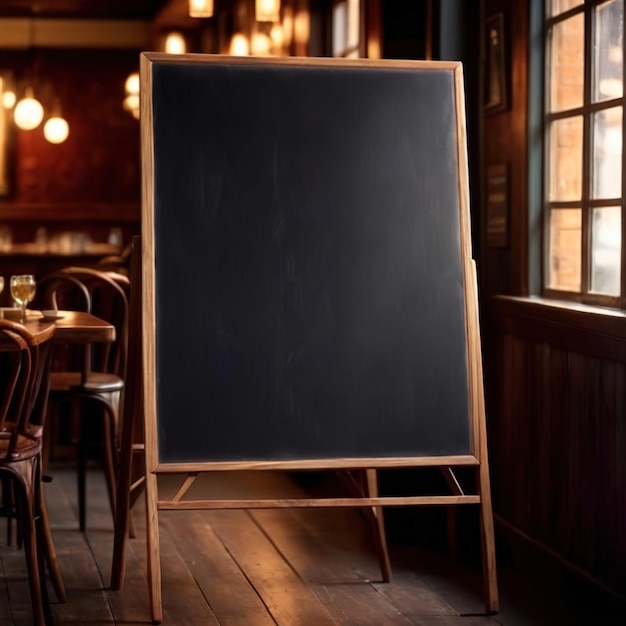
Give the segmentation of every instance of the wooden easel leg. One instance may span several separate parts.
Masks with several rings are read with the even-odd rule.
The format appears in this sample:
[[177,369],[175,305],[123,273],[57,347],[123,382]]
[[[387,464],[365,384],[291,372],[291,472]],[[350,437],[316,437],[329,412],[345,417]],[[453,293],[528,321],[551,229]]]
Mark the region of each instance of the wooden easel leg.
[[468,310],[468,334],[471,357],[469,362],[472,408],[474,413],[480,464],[477,469],[480,500],[480,526],[485,604],[486,613],[498,613],[499,605],[496,566],[495,541],[488,461],[487,442],[481,349],[479,330],[478,299],[478,289],[476,265],[472,259],[471,264],[471,278],[469,282],[468,299],[470,303]]
[[[383,512],[383,507],[372,507],[372,511],[375,522],[374,537],[375,542],[383,579],[384,582],[389,582],[392,577],[385,530]],[[378,497],[378,489],[377,470],[373,469],[366,469],[367,492],[369,497]]]
[[[451,558],[455,558],[458,556],[457,551],[457,541],[456,506],[446,506],[447,522],[447,530],[448,550]],[[447,483],[450,490],[453,495],[463,495],[463,491],[451,467],[441,468],[442,474]]]
[[451,558],[456,560],[458,556],[457,534],[456,511],[456,507],[452,506],[448,506],[446,511],[447,525],[447,539],[448,551]]
[[148,578],[152,623],[160,623],[162,620],[161,570],[160,563],[160,547],[157,500],[158,488],[156,475],[151,472],[146,472],[145,486],[146,492],[147,547],[148,569]]
[[495,539],[488,469],[487,464],[481,464],[478,469],[481,502],[480,503],[480,526],[482,554],[483,581],[484,585],[485,607],[487,613],[497,613],[499,609],[499,601],[496,568]]

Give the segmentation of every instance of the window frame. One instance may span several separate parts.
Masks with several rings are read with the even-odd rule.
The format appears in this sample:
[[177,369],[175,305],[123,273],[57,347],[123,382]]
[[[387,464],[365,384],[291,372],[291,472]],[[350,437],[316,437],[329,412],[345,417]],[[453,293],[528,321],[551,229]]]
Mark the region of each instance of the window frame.
[[[626,308],[626,193],[625,163],[626,159],[626,122],[624,89],[621,97],[592,102],[593,77],[592,72],[593,15],[596,8],[607,2],[607,0],[584,0],[581,4],[555,16],[549,15],[550,0],[545,0],[543,4],[543,62],[544,92],[542,96],[543,143],[542,225],[543,229],[542,244],[541,295],[546,298],[576,301],[587,304],[622,308]],[[583,101],[580,107],[550,112],[548,98],[551,91],[551,38],[554,26],[579,14],[584,15],[584,50]],[[571,119],[582,115],[583,123],[582,156],[582,187],[580,200],[552,201],[549,197],[550,171],[550,132],[552,122],[564,119]],[[592,121],[595,113],[619,106],[622,112],[621,198],[591,198],[592,177],[591,173],[593,144],[592,137]],[[620,295],[616,296],[589,291],[591,278],[591,245],[592,229],[591,218],[594,208],[620,206],[621,213]],[[579,292],[556,289],[548,287],[550,254],[550,223],[552,211],[567,208],[581,208],[581,283]],[[626,62],[622,61],[622,81],[626,86]],[[623,58],[626,44],[626,38],[622,35]]]

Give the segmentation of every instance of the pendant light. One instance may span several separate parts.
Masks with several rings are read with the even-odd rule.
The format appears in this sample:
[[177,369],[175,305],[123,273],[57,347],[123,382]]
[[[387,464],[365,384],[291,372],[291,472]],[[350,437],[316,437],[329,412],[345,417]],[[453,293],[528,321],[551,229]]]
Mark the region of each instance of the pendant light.
[[16,102],[16,96],[14,91],[9,90],[3,91],[2,96],[2,104],[4,108],[8,110],[13,108]]
[[189,0],[189,16],[195,18],[205,18],[212,17],[214,12],[213,0]]
[[140,78],[138,72],[132,72],[127,78],[125,82],[125,89],[126,95],[123,102],[124,109],[130,112],[135,119],[139,119],[140,113]]
[[[43,106],[34,96],[32,85],[28,85],[25,90],[25,96],[15,105],[14,114],[14,120],[17,126],[24,130],[31,130],[38,127],[43,119],[44,113]],[[30,46],[29,51],[31,54],[34,47],[34,18],[31,16],[30,25]],[[29,60],[32,66],[32,56]]]
[[263,22],[275,22],[279,20],[280,12],[280,0],[255,0],[255,15],[256,21]]
[[69,123],[62,117],[59,103],[55,103],[52,114],[46,122],[43,129],[44,136],[48,142],[55,144],[63,143],[67,138],[69,134]]
[[229,53],[233,56],[245,56],[249,55],[250,51],[250,47],[248,39],[244,34],[240,33],[235,33],[232,37],[230,43],[230,48]]
[[44,136],[50,143],[57,144],[63,143],[67,138],[69,134],[69,126],[66,120],[61,117],[51,117],[46,122],[44,126]]
[[17,126],[24,130],[31,130],[39,126],[43,118],[44,112],[43,107],[39,101],[33,97],[33,87],[26,87],[25,97],[18,102],[15,106],[14,113],[14,119]]
[[165,52],[169,54],[184,54],[186,51],[186,42],[184,36],[179,32],[169,32],[165,40]]

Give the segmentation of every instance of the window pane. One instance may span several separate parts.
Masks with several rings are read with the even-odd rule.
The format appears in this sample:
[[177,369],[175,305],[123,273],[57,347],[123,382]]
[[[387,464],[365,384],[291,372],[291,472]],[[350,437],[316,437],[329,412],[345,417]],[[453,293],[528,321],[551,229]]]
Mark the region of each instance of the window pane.
[[616,198],[621,197],[622,191],[622,107],[616,107],[598,112],[592,118],[593,139],[592,180],[592,198]]
[[584,60],[584,15],[581,13],[555,25],[552,30],[550,79],[550,101],[547,107],[552,111],[559,111],[583,106]]
[[551,212],[549,239],[549,265],[547,281],[549,288],[572,291],[581,291],[581,242],[582,214],[580,209],[558,209]]
[[346,48],[346,17],[347,8],[346,1],[336,4],[333,10],[332,33],[332,52],[333,56],[340,56]]
[[623,63],[622,45],[623,37],[623,0],[611,0],[597,7],[595,14],[595,26],[593,50],[594,83],[593,100],[598,101],[621,97],[623,93],[622,67]]
[[350,48],[358,46],[359,40],[359,27],[360,23],[359,14],[359,4],[360,0],[348,0],[347,31],[347,35],[346,48]]
[[593,210],[592,231],[591,278],[591,291],[609,295],[620,295],[620,262],[621,240],[621,207],[610,207],[608,208],[597,208]]
[[554,121],[550,128],[550,143],[549,166],[550,170],[549,187],[549,197],[551,201],[561,201],[580,200],[582,192],[582,154],[583,120],[582,115],[576,117]]
[[583,0],[551,0],[553,1],[548,0],[549,12],[550,15],[557,15],[579,5],[583,4]]

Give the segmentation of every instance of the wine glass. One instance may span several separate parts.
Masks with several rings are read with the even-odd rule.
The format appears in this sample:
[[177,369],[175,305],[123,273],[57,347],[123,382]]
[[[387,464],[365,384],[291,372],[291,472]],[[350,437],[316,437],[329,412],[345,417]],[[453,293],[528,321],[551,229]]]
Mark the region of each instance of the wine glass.
[[36,290],[36,286],[35,277],[31,274],[24,275],[13,275],[10,279],[10,288],[12,297],[22,308],[22,323],[26,322],[26,307],[34,298]]

